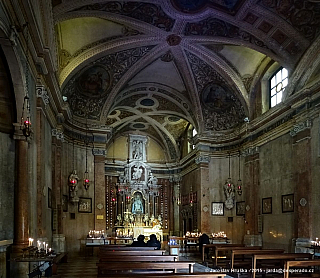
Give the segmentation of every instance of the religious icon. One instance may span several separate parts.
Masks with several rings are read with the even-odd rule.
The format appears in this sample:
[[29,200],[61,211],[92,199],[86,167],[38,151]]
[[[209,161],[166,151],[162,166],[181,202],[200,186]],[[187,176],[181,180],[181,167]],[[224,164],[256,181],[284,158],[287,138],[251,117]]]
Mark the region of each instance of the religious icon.
[[144,212],[143,199],[142,201],[141,193],[135,193],[134,200],[132,206],[132,213],[135,214],[143,214]]

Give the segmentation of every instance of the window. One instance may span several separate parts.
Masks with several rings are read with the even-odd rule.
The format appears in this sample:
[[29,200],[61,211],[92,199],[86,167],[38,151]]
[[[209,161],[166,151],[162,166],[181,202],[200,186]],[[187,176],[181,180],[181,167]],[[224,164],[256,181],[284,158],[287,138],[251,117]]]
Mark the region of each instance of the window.
[[193,137],[197,135],[197,133],[196,129],[193,128],[192,133],[192,135]]
[[284,68],[282,68],[279,70],[271,77],[270,82],[270,107],[273,107],[280,103],[282,100],[283,93],[288,83],[288,71]]

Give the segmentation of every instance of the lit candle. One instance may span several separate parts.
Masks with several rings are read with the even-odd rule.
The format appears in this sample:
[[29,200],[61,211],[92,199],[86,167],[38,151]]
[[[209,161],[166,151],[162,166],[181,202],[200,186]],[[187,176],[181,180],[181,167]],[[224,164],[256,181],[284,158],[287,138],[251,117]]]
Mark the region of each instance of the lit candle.
[[45,249],[45,247],[46,243],[44,241],[43,243],[43,249]]
[[52,249],[50,248],[49,248],[49,252],[50,254]]
[[31,246],[33,246],[33,243],[34,239],[32,237],[31,239]]
[[28,241],[28,246],[31,246],[31,238],[29,238]]
[[38,239],[37,244],[37,246],[40,250],[41,244],[39,240]]

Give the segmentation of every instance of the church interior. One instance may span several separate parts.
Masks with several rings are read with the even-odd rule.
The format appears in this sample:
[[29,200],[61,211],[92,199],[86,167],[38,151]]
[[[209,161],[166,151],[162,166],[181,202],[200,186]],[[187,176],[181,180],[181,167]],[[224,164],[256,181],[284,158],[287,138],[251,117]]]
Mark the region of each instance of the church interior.
[[168,250],[174,239],[198,238],[205,233],[212,241],[268,248],[280,248],[289,253],[310,253],[313,245],[319,245],[320,231],[320,4],[319,0],[145,0],[141,1],[81,0],[5,0],[0,3],[0,277],[28,277],[30,262],[16,260],[34,248],[42,252],[68,253],[69,258],[85,255],[89,244],[117,244],[130,243],[142,233],[147,239],[154,233],[161,242],[161,248]]

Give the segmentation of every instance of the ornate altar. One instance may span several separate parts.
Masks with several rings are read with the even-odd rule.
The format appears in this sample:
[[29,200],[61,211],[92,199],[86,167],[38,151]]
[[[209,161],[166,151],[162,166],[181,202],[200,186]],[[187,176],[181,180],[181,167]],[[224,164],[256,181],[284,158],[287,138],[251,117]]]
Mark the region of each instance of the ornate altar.
[[147,236],[153,233],[157,235],[157,237],[162,239],[162,219],[160,211],[158,208],[159,203],[158,199],[160,186],[156,177],[153,176],[151,168],[146,162],[146,153],[145,148],[147,141],[147,137],[139,135],[130,135],[129,138],[128,163],[124,166],[124,172],[119,174],[119,181],[117,185],[116,192],[117,198],[113,198],[114,202],[116,202],[116,211],[115,230],[116,236],[132,236],[135,238],[141,234]]

